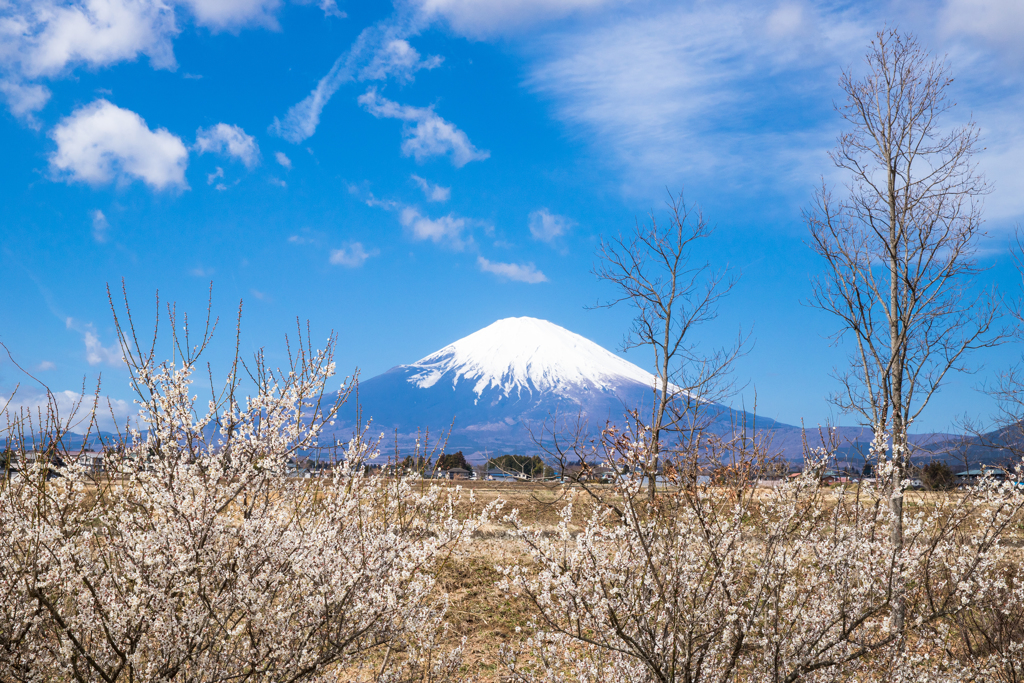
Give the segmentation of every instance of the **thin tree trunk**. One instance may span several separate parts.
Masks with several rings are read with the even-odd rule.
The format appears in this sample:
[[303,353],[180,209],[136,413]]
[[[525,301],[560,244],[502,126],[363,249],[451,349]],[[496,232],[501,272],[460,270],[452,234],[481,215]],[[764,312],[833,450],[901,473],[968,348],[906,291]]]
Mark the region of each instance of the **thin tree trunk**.
[[906,426],[903,422],[903,407],[904,343],[903,308],[900,304],[900,279],[899,264],[902,234],[898,227],[897,210],[896,171],[890,163],[888,170],[890,277],[889,325],[890,329],[890,378],[892,397],[892,473],[890,499],[890,510],[892,517],[891,537],[896,570],[893,574],[893,600],[892,617],[895,630],[900,634],[904,633],[906,604],[902,576],[900,569],[904,541],[903,526],[903,505],[902,482],[905,474],[906,458]]

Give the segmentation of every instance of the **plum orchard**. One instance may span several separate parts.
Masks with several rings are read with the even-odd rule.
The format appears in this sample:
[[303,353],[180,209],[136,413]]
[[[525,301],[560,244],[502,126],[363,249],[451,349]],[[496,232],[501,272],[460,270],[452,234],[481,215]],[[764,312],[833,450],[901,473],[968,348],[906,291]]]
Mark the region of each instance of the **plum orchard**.
[[[1024,588],[1020,547],[1001,543],[1024,521],[1024,492],[1018,484],[985,481],[967,492],[942,495],[934,504],[905,512],[903,542],[897,548],[892,539],[893,513],[886,500],[891,484],[832,491],[818,482],[830,455],[821,451],[809,460],[803,475],[773,488],[749,489],[747,476],[706,485],[693,475],[705,454],[694,452],[677,460],[668,486],[652,503],[639,477],[620,476],[611,489],[565,505],[555,534],[529,528],[514,514],[507,517],[533,560],[503,566],[504,586],[532,605],[534,634],[503,651],[512,680],[523,682],[613,681],[708,682],[745,681],[1020,681],[1024,675]],[[639,468],[650,455],[648,431],[637,434],[605,434],[603,461],[614,471]],[[738,442],[722,444],[718,452],[732,462],[755,461],[756,452],[728,452]],[[898,601],[906,607],[905,630],[892,620],[892,605]],[[907,482],[894,485],[901,494]]]
[[[326,404],[324,387],[334,370],[330,351],[300,350],[285,371],[271,371],[258,355],[248,376],[256,390],[242,402],[236,371],[203,410],[191,390],[201,344],[159,365],[132,340],[123,343],[139,398],[139,420],[97,473],[64,450],[61,461],[40,460],[0,483],[0,681],[455,681],[465,673],[459,646],[444,635],[450,600],[437,581],[442,566],[494,513],[461,499],[458,488],[429,487],[420,479],[365,475],[364,463],[379,451],[356,433],[330,476],[307,480],[285,477],[288,460],[312,446],[337,407]],[[905,482],[826,495],[815,476],[829,455],[819,452],[802,477],[774,489],[749,489],[750,473],[764,470],[765,455],[751,439],[708,440],[674,452],[665,469],[672,483],[651,502],[645,481],[621,472],[642,472],[652,453],[651,432],[638,423],[630,433],[607,430],[595,454],[615,477],[613,485],[560,488],[569,496],[554,534],[525,526],[515,511],[507,517],[508,545],[525,550],[502,565],[502,594],[520,595],[534,629],[503,644],[503,657],[483,664],[500,677],[521,681],[1019,681],[1024,673],[1024,599],[1019,548],[1003,542],[1023,521],[1024,491],[1012,482],[983,481],[971,490],[943,495],[931,506],[905,510],[903,544],[893,545],[887,492]],[[54,454],[72,421],[52,407],[39,426]],[[698,476],[711,453],[731,466],[711,482]],[[10,416],[16,454],[26,450],[25,414]],[[906,606],[905,628],[897,628],[890,615],[896,599]]]

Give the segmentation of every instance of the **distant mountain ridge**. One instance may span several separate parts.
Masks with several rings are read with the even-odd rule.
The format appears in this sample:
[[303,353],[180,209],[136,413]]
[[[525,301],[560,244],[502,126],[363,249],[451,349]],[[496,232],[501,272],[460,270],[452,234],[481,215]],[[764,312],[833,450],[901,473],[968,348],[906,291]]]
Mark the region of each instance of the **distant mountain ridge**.
[[[460,450],[474,463],[502,453],[539,454],[530,429],[539,436],[546,421],[556,414],[562,422],[573,422],[582,412],[594,436],[609,422],[621,425],[628,409],[650,410],[656,376],[579,335],[540,318],[519,317],[500,320],[410,364],[397,366],[361,383],[323,436],[347,442],[359,421],[372,420],[371,435],[383,434],[386,453],[396,436],[404,454],[429,430],[431,447],[451,429],[445,449],[448,453]],[[800,462],[806,441],[811,448],[821,444],[817,425],[806,429],[712,403],[718,414],[714,429],[722,434],[744,425],[756,428],[757,436],[790,461]],[[836,434],[841,448],[836,456],[856,467],[873,436],[865,427],[839,427]],[[956,462],[958,457],[943,455],[960,437],[950,434],[912,434],[911,441],[924,449],[922,455]],[[974,442],[969,449],[971,462],[988,462],[1002,456]],[[81,448],[82,436],[68,434],[65,445],[68,449]],[[89,447],[99,447],[98,435],[91,435]],[[987,441],[1000,440],[994,432]]]

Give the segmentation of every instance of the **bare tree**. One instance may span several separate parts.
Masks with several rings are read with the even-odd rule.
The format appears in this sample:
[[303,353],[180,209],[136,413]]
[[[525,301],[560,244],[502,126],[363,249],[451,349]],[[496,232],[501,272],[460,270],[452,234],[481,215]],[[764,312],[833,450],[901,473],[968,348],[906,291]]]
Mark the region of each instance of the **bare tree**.
[[649,224],[637,223],[630,233],[602,242],[599,250],[600,264],[594,269],[597,277],[614,285],[618,292],[616,297],[596,307],[610,307],[624,302],[636,310],[631,329],[623,344],[622,349],[645,348],[654,352],[656,384],[652,387],[653,396],[650,421],[646,424],[651,442],[650,459],[645,465],[651,500],[655,497],[657,472],[668,434],[675,434],[679,440],[690,442],[707,426],[713,401],[720,399],[733,388],[727,378],[732,363],[742,351],[742,338],[732,347],[705,352],[693,338],[693,328],[717,318],[719,301],[730,292],[736,281],[725,271],[713,271],[708,262],[695,262],[692,251],[695,244],[713,232],[700,209],[686,203],[682,192],[668,197],[669,221],[660,225],[652,212]]
[[[971,294],[972,277],[979,272],[974,256],[977,242],[983,236],[980,199],[988,189],[973,160],[978,147],[978,131],[973,122],[945,129],[940,120],[955,105],[947,97],[952,80],[946,62],[932,58],[912,36],[890,29],[878,33],[866,56],[866,75],[859,79],[846,70],[839,81],[847,100],[836,108],[850,128],[840,136],[830,159],[848,176],[844,196],[836,200],[824,184],[807,216],[813,249],[827,262],[824,274],[815,282],[812,304],[837,316],[842,324],[836,341],[849,334],[855,344],[848,370],[837,373],[842,388],[831,398],[842,411],[859,414],[876,435],[872,454],[889,484],[894,548],[902,548],[903,526],[902,483],[909,460],[908,430],[952,371],[966,371],[965,357],[971,350],[999,343],[1004,334],[995,328],[997,309],[991,296]],[[894,620],[902,630],[905,604],[897,594],[893,611]]]

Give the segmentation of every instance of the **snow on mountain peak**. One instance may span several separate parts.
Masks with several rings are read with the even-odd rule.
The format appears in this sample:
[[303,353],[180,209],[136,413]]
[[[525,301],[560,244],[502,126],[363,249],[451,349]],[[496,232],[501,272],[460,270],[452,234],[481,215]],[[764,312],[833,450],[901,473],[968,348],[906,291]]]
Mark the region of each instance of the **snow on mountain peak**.
[[486,390],[496,388],[505,396],[527,392],[551,392],[562,395],[585,387],[609,392],[628,381],[654,387],[654,376],[587,339],[548,321],[527,317],[502,319],[435,352],[407,367],[416,371],[407,380],[420,388],[429,388],[441,381],[451,382],[453,387],[462,381],[473,382],[473,390],[478,397]]

